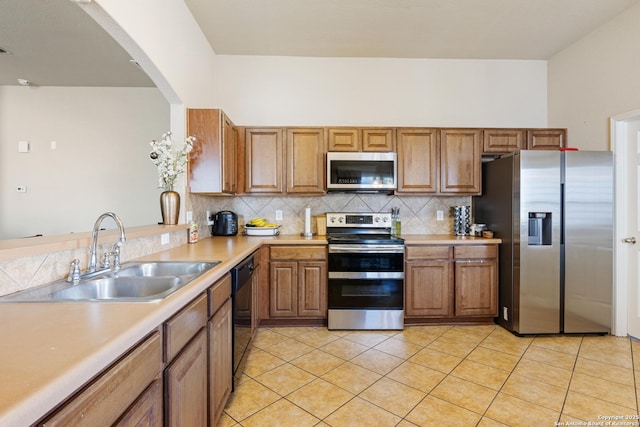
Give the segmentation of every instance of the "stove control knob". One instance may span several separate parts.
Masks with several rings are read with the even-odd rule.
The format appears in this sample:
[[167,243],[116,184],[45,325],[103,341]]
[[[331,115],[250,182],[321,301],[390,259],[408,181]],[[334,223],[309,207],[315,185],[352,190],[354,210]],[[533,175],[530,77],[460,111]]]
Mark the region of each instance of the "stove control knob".
[[343,223],[344,221],[343,217],[341,217],[338,219],[339,223]]
[[383,219],[384,222],[388,222],[388,217],[385,216]]

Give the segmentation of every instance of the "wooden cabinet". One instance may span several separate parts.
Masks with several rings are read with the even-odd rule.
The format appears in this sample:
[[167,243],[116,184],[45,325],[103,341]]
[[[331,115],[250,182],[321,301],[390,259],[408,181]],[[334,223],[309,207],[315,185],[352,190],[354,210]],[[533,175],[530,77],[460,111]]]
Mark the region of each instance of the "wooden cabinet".
[[497,292],[498,288],[497,267],[497,245],[407,245],[405,255],[405,316],[410,322],[421,319],[445,319],[449,321],[470,321],[491,322],[497,314]]
[[361,151],[361,144],[362,138],[361,133],[361,129],[357,128],[328,128],[328,151],[337,151],[356,152]]
[[482,154],[481,143],[482,129],[440,129],[418,128],[402,128],[397,130],[398,172],[398,186],[397,193],[420,193],[450,195],[478,195],[481,191],[481,168]]
[[527,149],[534,150],[557,150],[566,147],[566,129],[527,129]]
[[325,161],[326,147],[325,132],[323,128],[292,128],[286,130],[286,163],[285,168],[287,177],[286,182],[286,193],[323,194],[325,191]]
[[245,193],[281,193],[284,191],[283,176],[284,153],[283,130],[280,128],[247,128],[245,131],[244,146],[245,158]]
[[357,152],[361,151],[382,152],[390,152],[395,150],[395,128],[328,128],[328,151],[348,151]]
[[481,194],[482,129],[440,129],[440,192],[444,194],[456,194],[477,195]]
[[113,425],[162,425],[162,394],[157,393],[158,386],[162,390],[162,342],[160,332],[156,330],[110,367],[39,425],[46,426]]
[[195,193],[225,193],[232,194],[237,192],[237,146],[238,142],[237,129],[230,119],[219,109],[188,109],[187,114],[187,134],[196,137],[193,149],[189,154],[188,177],[190,192]]
[[208,420],[207,367],[207,336],[205,329],[207,318],[207,297],[204,293],[189,304],[165,323],[165,355],[168,366],[165,370],[165,425],[170,426],[205,426]]
[[231,275],[227,274],[209,289],[209,308],[210,318],[208,324],[209,346],[209,406],[210,410],[209,425],[215,427],[218,422],[232,390],[232,350],[232,327]]
[[458,246],[454,248],[455,272],[455,316],[498,316],[497,281],[497,246]]
[[269,318],[327,318],[327,271],[326,246],[271,246],[270,251]]
[[439,189],[439,136],[437,129],[418,128],[414,129],[398,129],[397,136],[398,171],[398,186],[397,193],[437,193]]
[[483,144],[483,153],[488,154],[505,154],[524,149],[533,150],[557,150],[566,146],[566,129],[484,129]]
[[406,251],[405,275],[406,279],[405,302],[405,316],[410,317],[448,317],[454,314],[453,270],[450,262],[452,246],[407,246]]
[[483,153],[492,154],[502,154],[516,151],[527,148],[526,143],[526,130],[522,129],[484,129],[483,134]]

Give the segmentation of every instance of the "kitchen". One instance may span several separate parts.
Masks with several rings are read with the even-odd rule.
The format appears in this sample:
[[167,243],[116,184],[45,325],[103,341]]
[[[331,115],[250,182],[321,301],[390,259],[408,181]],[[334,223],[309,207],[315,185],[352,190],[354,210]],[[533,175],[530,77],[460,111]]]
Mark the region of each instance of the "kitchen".
[[[218,83],[215,90],[220,102],[237,123],[256,125],[284,124],[289,125],[348,125],[353,123],[376,125],[459,124],[462,116],[465,126],[568,126],[570,138],[581,149],[608,149],[606,117],[634,108],[633,90],[624,91],[628,99],[619,99],[604,93],[597,93],[598,102],[583,102],[563,106],[579,92],[584,97],[588,97],[593,87],[608,87],[597,76],[597,68],[591,66],[592,58],[609,59],[609,50],[599,48],[601,40],[611,37],[627,40],[638,39],[624,35],[629,31],[624,23],[634,20],[637,7],[628,12],[617,21],[564,54],[553,58],[549,61],[486,63],[482,61],[438,61],[434,64],[427,61],[342,60],[297,59],[293,58],[274,60],[271,70],[274,76],[279,76],[272,87],[279,92],[282,101],[268,111],[259,108],[260,101],[253,107],[244,107],[250,91],[256,98],[273,99],[271,95],[250,82],[239,82],[229,85]],[[359,80],[364,75],[371,76],[372,80],[386,82],[388,73],[395,72],[398,77],[394,84],[399,91],[385,94],[386,110],[378,104],[373,112],[371,104],[360,100],[369,99],[366,92],[370,86],[363,88],[356,84],[341,88],[341,105],[314,103],[320,111],[303,111],[298,118],[284,116],[285,104],[306,105],[279,81],[292,79],[286,70],[303,69],[315,84],[335,67],[353,70]],[[426,105],[419,117],[415,116],[419,108],[405,108],[392,101],[398,99],[397,93],[411,94],[414,87],[423,87],[409,74],[408,63],[416,64],[421,68],[420,75],[434,76],[448,74],[468,76],[470,83],[468,89],[454,105],[447,104],[442,97],[437,98],[439,104],[437,113],[433,104]],[[265,61],[260,58],[222,56],[217,58],[219,80],[232,82],[238,67],[250,69],[261,66]],[[214,89],[205,84],[190,88],[175,80],[175,86],[182,90],[183,103],[189,107],[208,106],[207,97]],[[459,93],[458,82],[439,81],[439,93]],[[637,83],[633,77],[624,75],[612,78],[634,88]],[[497,101],[488,105],[485,99],[495,99],[495,87],[500,88],[505,107]],[[514,72],[524,83],[508,86],[504,81]],[[314,93],[316,99],[325,99],[322,95],[326,88],[320,85]],[[577,67],[581,69],[582,79],[568,78]],[[476,80],[479,75],[495,76],[495,80],[484,82]],[[199,222],[204,222],[204,210],[193,209]],[[606,113],[593,110],[588,105],[606,106]],[[354,117],[345,123],[344,111],[349,111]],[[527,99],[527,104],[514,110],[513,104],[521,105],[521,99]],[[425,123],[422,116],[439,118]],[[90,223],[83,223],[78,229],[89,229]],[[634,70],[634,66],[615,68],[619,70]],[[138,19],[145,20],[145,13],[138,13]],[[173,133],[179,134],[179,123]],[[191,30],[185,27],[184,32],[188,35]],[[173,58],[166,58],[171,62],[179,62]],[[580,90],[584,84],[590,90]],[[147,136],[144,141],[159,135]],[[433,87],[423,88],[423,93]],[[381,84],[377,89],[389,86]],[[625,61],[620,56],[616,61]],[[191,58],[182,63],[191,63]],[[337,93],[334,88],[328,93]]]

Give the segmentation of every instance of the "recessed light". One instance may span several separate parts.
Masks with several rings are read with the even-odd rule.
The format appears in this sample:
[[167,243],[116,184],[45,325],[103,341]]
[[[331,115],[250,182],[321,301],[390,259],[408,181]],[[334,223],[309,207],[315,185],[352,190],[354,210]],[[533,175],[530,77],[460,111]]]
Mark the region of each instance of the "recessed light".
[[11,52],[1,47],[0,48],[0,54],[9,54],[10,56]]
[[31,82],[25,79],[18,78],[17,80],[19,85],[24,86],[30,86],[31,84]]

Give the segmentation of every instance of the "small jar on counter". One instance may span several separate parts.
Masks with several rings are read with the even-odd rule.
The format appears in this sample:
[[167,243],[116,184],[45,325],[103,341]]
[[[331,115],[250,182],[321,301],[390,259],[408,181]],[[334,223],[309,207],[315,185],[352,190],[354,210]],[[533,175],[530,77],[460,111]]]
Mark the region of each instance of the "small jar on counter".
[[196,243],[198,240],[198,224],[194,222],[191,222],[188,229],[188,243]]

